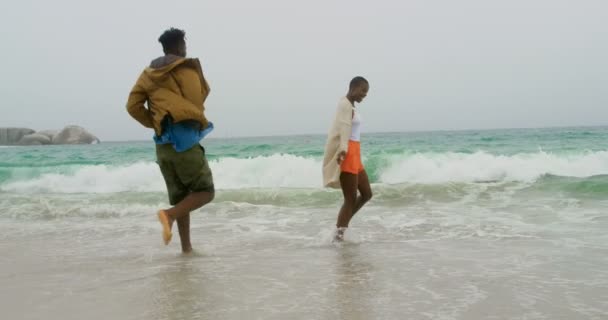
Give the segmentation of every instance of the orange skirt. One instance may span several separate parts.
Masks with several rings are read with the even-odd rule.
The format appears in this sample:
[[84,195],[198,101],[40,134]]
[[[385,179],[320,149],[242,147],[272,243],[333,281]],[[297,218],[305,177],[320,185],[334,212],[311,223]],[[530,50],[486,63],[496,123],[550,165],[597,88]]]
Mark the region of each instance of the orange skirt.
[[344,160],[340,166],[341,172],[344,172],[354,174],[358,174],[365,169],[364,168],[361,159],[360,142],[350,140],[348,146],[348,150],[346,156]]

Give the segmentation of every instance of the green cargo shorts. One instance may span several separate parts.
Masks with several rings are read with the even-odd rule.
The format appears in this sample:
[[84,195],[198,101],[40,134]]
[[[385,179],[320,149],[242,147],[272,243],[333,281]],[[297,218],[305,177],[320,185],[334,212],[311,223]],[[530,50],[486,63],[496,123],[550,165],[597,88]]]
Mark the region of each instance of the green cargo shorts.
[[167,187],[170,204],[175,205],[185,198],[190,192],[214,192],[214,185],[211,171],[207,162],[204,149],[198,144],[186,151],[177,153],[171,144],[156,144],[157,162],[159,165]]

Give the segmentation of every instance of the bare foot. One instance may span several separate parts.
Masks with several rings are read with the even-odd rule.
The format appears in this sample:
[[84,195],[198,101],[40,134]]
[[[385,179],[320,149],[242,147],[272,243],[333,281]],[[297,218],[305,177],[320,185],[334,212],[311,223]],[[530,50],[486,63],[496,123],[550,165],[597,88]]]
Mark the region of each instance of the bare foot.
[[340,227],[342,228],[337,228],[336,231],[334,238],[334,242],[340,242],[344,241],[344,233],[346,229],[345,227]]
[[162,235],[165,245],[168,245],[170,243],[172,236],[172,231],[173,219],[169,216],[167,212],[163,210],[159,210],[158,213],[158,218],[163,230],[162,231]]

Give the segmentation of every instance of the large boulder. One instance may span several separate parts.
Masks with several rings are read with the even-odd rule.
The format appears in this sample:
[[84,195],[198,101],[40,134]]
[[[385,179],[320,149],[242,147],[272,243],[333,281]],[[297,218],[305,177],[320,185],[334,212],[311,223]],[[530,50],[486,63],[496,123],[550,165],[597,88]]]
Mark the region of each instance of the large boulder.
[[25,136],[34,133],[35,131],[31,129],[27,128],[0,128],[0,145],[15,145]]
[[32,134],[26,135],[21,138],[17,144],[20,145],[28,146],[35,145],[46,145],[51,144],[51,138],[50,138],[46,135],[38,133],[34,133]]
[[46,136],[49,137],[50,140],[52,140],[52,138],[59,132],[56,130],[44,130],[36,132],[37,134],[41,134]]
[[92,144],[99,143],[99,139],[92,134],[87,131],[83,128],[78,126],[68,126],[53,136],[52,140],[52,144],[56,145],[61,144]]

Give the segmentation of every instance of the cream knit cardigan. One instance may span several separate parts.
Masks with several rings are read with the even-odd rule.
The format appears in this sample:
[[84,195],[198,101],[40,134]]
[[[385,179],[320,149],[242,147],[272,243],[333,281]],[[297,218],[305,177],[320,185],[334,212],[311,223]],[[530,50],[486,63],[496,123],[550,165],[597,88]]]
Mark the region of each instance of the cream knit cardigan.
[[354,109],[353,105],[345,96],[339,101],[335,119],[330,129],[325,148],[323,167],[323,182],[325,187],[340,188],[340,165],[336,162],[341,151],[347,152],[348,144],[352,128],[352,120]]

